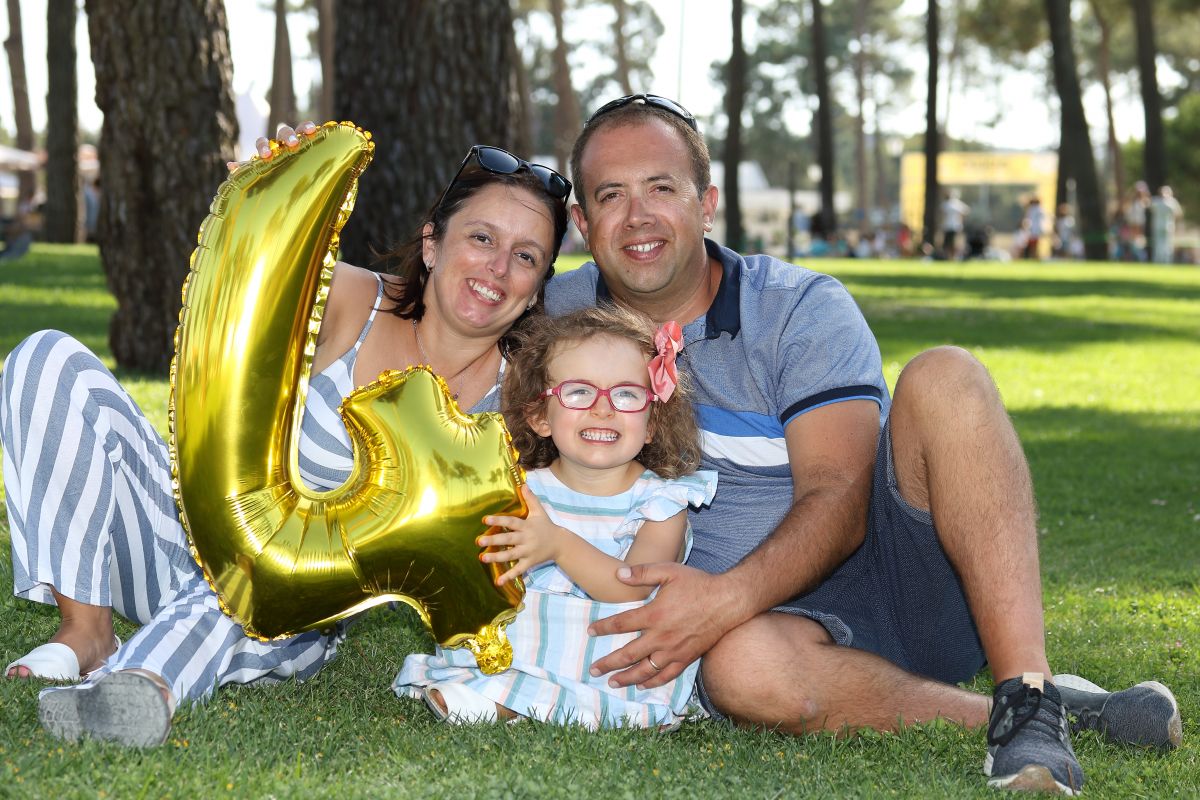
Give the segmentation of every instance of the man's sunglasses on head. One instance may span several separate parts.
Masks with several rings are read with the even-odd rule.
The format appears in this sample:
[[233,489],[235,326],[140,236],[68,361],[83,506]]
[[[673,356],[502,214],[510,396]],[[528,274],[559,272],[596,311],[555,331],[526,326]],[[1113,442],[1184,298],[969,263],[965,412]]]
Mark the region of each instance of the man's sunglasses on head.
[[625,96],[606,103],[594,112],[588,120],[588,125],[604,115],[634,103],[640,103],[664,110],[680,118],[694,130],[699,131],[695,117],[681,105],[671,99],[653,94],[639,93]]

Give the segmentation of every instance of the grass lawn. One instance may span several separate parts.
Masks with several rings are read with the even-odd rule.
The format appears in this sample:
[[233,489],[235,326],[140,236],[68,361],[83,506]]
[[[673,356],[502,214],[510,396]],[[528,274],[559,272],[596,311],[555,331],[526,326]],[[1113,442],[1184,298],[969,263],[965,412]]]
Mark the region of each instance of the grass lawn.
[[[1025,445],[1038,491],[1049,653],[1056,670],[1078,672],[1104,685],[1120,687],[1153,677],[1173,687],[1184,714],[1184,748],[1168,755],[1114,747],[1089,734],[1075,738],[1090,797],[1195,797],[1200,790],[1200,421],[1200,269],[1088,264],[969,264],[826,260],[814,265],[847,283],[880,340],[889,384],[909,357],[937,343],[969,347],[993,372]],[[437,724],[419,702],[395,699],[387,686],[406,653],[431,645],[413,613],[378,611],[354,628],[337,661],[308,683],[224,689],[207,705],[183,708],[164,747],[136,752],[97,742],[66,745],[44,735],[36,721],[37,684],[0,680],[0,797],[591,797],[991,797],[980,772],[985,735],[946,724],[923,724],[898,734],[795,738],[703,721],[671,734],[614,731],[596,734],[538,725],[451,728]],[[40,246],[20,262],[0,266],[0,353],[40,327],[68,330],[106,357],[107,319],[113,307],[93,248]],[[13,599],[11,562],[0,556],[0,665],[47,639],[57,625],[54,610]],[[165,430],[166,381],[120,375],[160,428]],[[0,521],[0,549],[8,550],[7,521]],[[746,680],[755,680],[754,663],[748,660]],[[991,689],[986,673],[973,686]]]

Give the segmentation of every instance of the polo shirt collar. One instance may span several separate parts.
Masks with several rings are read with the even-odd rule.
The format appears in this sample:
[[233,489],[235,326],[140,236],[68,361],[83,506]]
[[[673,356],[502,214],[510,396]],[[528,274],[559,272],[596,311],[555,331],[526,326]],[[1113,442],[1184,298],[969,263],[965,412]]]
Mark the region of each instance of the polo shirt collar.
[[[705,318],[705,339],[716,339],[723,333],[727,333],[734,339],[740,331],[740,281],[743,259],[737,253],[722,247],[710,239],[704,238],[707,255],[718,260],[722,268],[722,275],[717,292]],[[614,301],[598,268],[597,270],[596,285],[596,298],[598,303],[613,303]]]

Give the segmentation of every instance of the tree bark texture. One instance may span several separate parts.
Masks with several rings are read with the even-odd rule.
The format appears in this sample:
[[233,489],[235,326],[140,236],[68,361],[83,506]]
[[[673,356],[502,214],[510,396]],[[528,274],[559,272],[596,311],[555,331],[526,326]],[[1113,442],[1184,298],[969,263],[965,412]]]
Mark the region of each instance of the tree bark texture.
[[1104,92],[1106,113],[1108,166],[1115,198],[1119,199],[1124,196],[1124,169],[1120,144],[1116,135],[1111,73],[1111,24],[1095,0],[1091,0],[1090,6],[1097,23],[1100,35],[1099,48],[1097,54],[1097,68]]
[[857,226],[860,234],[865,234],[869,223],[868,169],[867,165],[865,116],[867,37],[866,22],[870,8],[870,0],[856,0],[854,11],[854,37],[860,46],[854,54],[853,67],[857,111],[854,122],[855,144],[855,204],[857,219]]
[[318,20],[318,32],[317,36],[319,57],[321,68],[321,84],[317,111],[318,121],[323,122],[334,118],[334,95],[335,91],[334,74],[334,60],[336,23],[335,4],[334,0],[316,0]]
[[272,82],[269,97],[270,106],[268,128],[266,135],[273,137],[280,124],[296,125],[298,112],[292,72],[292,58],[287,20],[288,0],[275,0],[275,25]]
[[237,124],[231,87],[232,66],[224,4],[219,0],[85,0],[96,79],[96,101],[104,116],[100,146],[102,188],[97,234],[103,266],[118,306],[110,325],[110,345],[117,363],[125,368],[165,374],[169,366],[181,300],[181,290],[199,229],[219,184],[227,177],[226,162],[236,158]]
[[938,0],[929,0],[926,22],[926,38],[928,65],[926,113],[926,128],[924,144],[925,171],[923,226],[922,241],[924,245],[935,246],[939,208],[938,158],[941,148],[937,112],[938,75],[940,58],[939,43],[940,32]]
[[1162,102],[1157,80],[1156,66],[1157,52],[1155,37],[1152,0],[1133,0],[1134,18],[1136,30],[1138,68],[1145,120],[1144,176],[1152,194],[1156,194],[1161,186],[1168,183],[1166,150],[1162,114]]
[[1062,139],[1059,150],[1060,157],[1066,161],[1059,170],[1075,180],[1079,207],[1079,220],[1086,258],[1090,260],[1107,260],[1107,228],[1105,219],[1103,190],[1098,181],[1088,125],[1084,112],[1074,50],[1068,0],[1046,0],[1052,50],[1054,81],[1060,100],[1062,120]]
[[48,0],[47,33],[48,79],[46,145],[46,205],[43,237],[50,242],[71,243],[83,240],[83,215],[81,211],[81,189],[78,165],[78,147],[79,143],[75,33],[78,14],[76,0]]
[[533,122],[533,103],[530,84],[529,71],[516,39],[516,26],[510,24],[509,38],[510,86],[512,111],[513,131],[512,141],[515,153],[528,159],[534,155]]
[[564,0],[549,0],[556,35],[554,54],[554,82],[557,99],[557,104],[555,113],[554,154],[560,171],[565,171],[574,141],[582,127],[582,118],[578,99],[573,86],[567,54],[569,49],[564,32]]
[[343,258],[367,267],[377,263],[375,255],[413,236],[421,219],[454,174],[469,148],[476,143],[511,148],[515,127],[509,93],[511,11],[507,0],[445,0],[435,3],[412,0],[384,3],[373,0],[339,0],[335,68],[335,110],[337,118],[352,121],[372,133],[376,146],[374,161],[361,180],[356,208],[342,235]]
[[742,116],[746,87],[746,56],[743,39],[743,0],[732,0],[732,48],[728,68],[727,94],[725,100],[727,120],[727,134],[725,139],[723,159],[724,169],[724,197],[726,229],[725,233],[726,245],[739,252],[744,251],[745,245],[740,200],[739,167],[742,157]]
[[888,196],[887,179],[884,156],[884,136],[879,126],[879,103],[876,102],[874,120],[872,143],[873,175],[874,179],[874,208],[879,210],[881,214],[880,219],[887,220],[890,201]]
[[[633,93],[627,44],[626,26],[627,8],[625,0],[611,0],[615,11],[614,34],[616,73],[617,81],[621,87],[623,94],[628,95]],[[741,0],[733,0],[735,18],[741,15],[737,9],[741,4]],[[740,32],[733,35],[740,36]]]
[[[24,55],[21,13],[19,0],[8,0],[9,37],[4,44],[7,53],[11,75],[14,106],[14,121],[16,132],[15,146],[23,150],[30,151],[34,150],[34,132],[32,124]],[[32,171],[24,170],[19,173],[19,203],[27,209],[31,205],[36,185],[35,175]]]
[[834,203],[834,152],[832,132],[832,99],[829,80],[827,57],[827,45],[823,14],[822,0],[812,0],[812,56],[818,105],[817,110],[818,162],[821,169],[820,185],[821,207],[821,230],[830,237],[835,233],[837,224]]

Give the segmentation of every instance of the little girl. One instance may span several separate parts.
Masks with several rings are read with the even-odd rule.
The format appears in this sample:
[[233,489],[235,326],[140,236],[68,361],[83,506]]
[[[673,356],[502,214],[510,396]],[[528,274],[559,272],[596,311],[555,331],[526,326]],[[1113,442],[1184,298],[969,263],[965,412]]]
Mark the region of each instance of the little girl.
[[588,623],[645,604],[652,591],[622,584],[614,575],[622,565],[684,560],[692,542],[686,507],[711,502],[716,488],[716,472],[696,472],[700,454],[698,429],[674,360],[682,339],[678,324],[670,322],[655,334],[647,319],[613,306],[583,310],[557,319],[541,318],[524,329],[502,387],[504,414],[527,477],[528,517],[488,516],[483,522],[508,530],[480,537],[479,545],[507,548],[481,554],[482,562],[515,562],[497,581],[500,585],[524,574],[524,608],[506,631],[514,650],[513,667],[498,675],[483,675],[468,649],[437,649],[437,653],[409,655],[393,686],[398,695],[423,698],[439,717],[455,723],[526,717],[548,722],[599,727],[671,727],[695,709],[690,704],[698,660],[673,681],[655,689],[609,688],[606,678],[589,675],[590,664],[634,639],[637,633],[589,638]]

